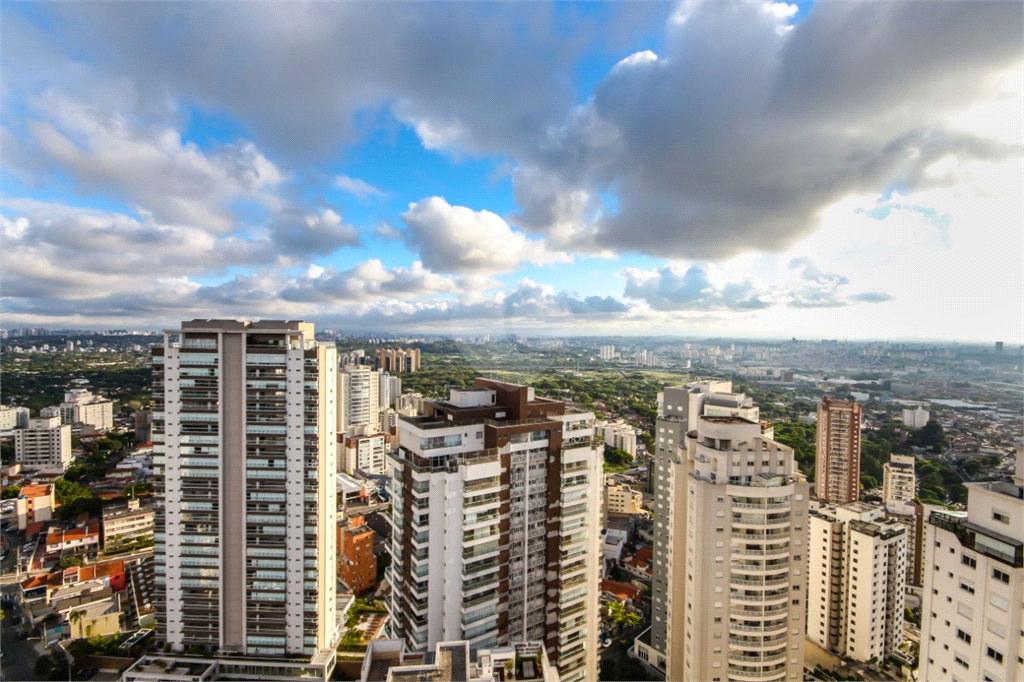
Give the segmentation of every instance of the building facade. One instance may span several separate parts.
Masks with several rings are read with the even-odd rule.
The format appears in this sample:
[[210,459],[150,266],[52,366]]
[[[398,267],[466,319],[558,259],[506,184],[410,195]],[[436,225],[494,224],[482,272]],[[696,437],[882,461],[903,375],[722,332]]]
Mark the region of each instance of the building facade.
[[364,427],[376,431],[379,427],[379,414],[380,410],[379,397],[380,382],[379,373],[366,365],[350,365],[343,366],[338,374],[337,409],[339,430],[347,434],[357,427]]
[[0,431],[9,431],[18,428],[24,428],[28,426],[30,415],[28,407],[18,407],[7,405],[0,405]]
[[837,507],[826,507],[810,512],[807,637],[823,649],[864,663],[873,659],[884,661],[902,642],[908,555],[908,531],[898,520],[885,518],[884,508],[856,502]]
[[617,514],[637,514],[642,512],[643,494],[639,491],[634,490],[627,485],[624,484],[620,485],[607,485],[605,491],[605,496],[607,512]]
[[731,393],[730,382],[705,381],[665,390],[659,400],[652,629],[639,637],[633,652],[673,680],[725,680],[729,679],[802,680],[809,485],[796,468],[793,451],[769,438],[770,429],[758,421],[758,410],[746,396]]
[[413,348],[411,349],[379,349],[376,354],[377,362],[377,368],[383,371],[393,373],[406,373],[419,371],[421,362],[421,353],[420,349]]
[[563,402],[536,397],[532,388],[477,378],[474,390],[452,390],[448,401],[425,402],[423,417],[402,417],[398,423],[400,447],[389,457],[393,498],[390,581],[392,585],[393,636],[404,639],[411,651],[427,651],[446,640],[466,640],[474,651],[522,642],[541,641],[563,680],[597,679],[598,578],[601,567],[600,540],[600,507],[603,459],[593,448],[593,413],[568,411]]
[[155,557],[156,563],[156,637],[174,653],[197,648],[224,658],[223,665],[272,676],[285,659],[312,678],[328,679],[333,669],[340,632],[336,609],[337,546],[335,481],[337,360],[333,344],[316,343],[312,324],[290,321],[193,320],[164,333],[164,346],[153,348],[153,426],[156,491]]
[[113,402],[101,396],[97,396],[85,389],[73,389],[65,393],[64,400],[59,407],[63,424],[74,424],[78,423],[90,425],[97,431],[105,432],[113,428]]
[[[731,393],[732,384],[728,381],[701,381],[682,386],[668,387],[658,395],[658,418],[656,422],[655,457],[649,477],[653,485],[655,518],[653,539],[654,559],[652,570],[652,629],[638,640],[638,652],[643,651],[642,659],[668,675],[667,679],[682,679],[673,675],[682,675],[682,659],[676,655],[677,668],[668,668],[670,622],[682,622],[683,615],[679,608],[683,602],[678,573],[673,573],[673,567],[685,566],[685,545],[675,541],[671,529],[683,523],[682,516],[685,512],[683,485],[686,475],[685,436],[706,408],[757,420],[760,412],[744,395]],[[672,612],[669,604],[674,604],[678,610]]]
[[818,499],[823,503],[831,505],[840,505],[858,501],[860,488],[861,420],[861,406],[854,401],[825,398],[817,407],[817,434],[815,492]]
[[595,425],[595,436],[604,442],[606,446],[623,450],[635,459],[637,452],[637,428],[621,420],[611,422],[597,421]]
[[147,540],[153,537],[155,521],[155,512],[151,505],[141,505],[138,499],[129,499],[125,506],[114,507],[110,506],[104,508],[102,520],[102,545],[104,550],[114,549],[123,545],[141,540]]
[[59,417],[30,418],[27,427],[14,431],[16,458],[24,470],[34,470],[46,473],[63,473],[72,460],[71,437],[71,427],[68,423],[62,425]]
[[922,407],[904,408],[902,411],[902,420],[907,425],[916,428],[920,428],[926,425],[930,418],[930,413]]
[[911,455],[891,454],[890,461],[883,464],[883,505],[892,502],[912,502],[916,497],[917,491],[915,469],[915,457]]
[[919,679],[932,681],[1005,680],[1024,680],[1024,532],[1024,453],[1018,448],[1016,477],[1010,482],[968,483],[967,513],[932,510],[925,526],[925,560]]
[[365,524],[363,515],[354,515],[338,526],[338,544],[339,550],[338,573],[340,582],[353,594],[359,594],[376,587],[377,562],[374,553],[374,531]]
[[[371,433],[363,435],[345,435],[343,439],[343,471],[354,474],[357,470],[368,474],[381,475],[386,474],[387,435],[383,433]],[[358,427],[354,430],[358,431]]]

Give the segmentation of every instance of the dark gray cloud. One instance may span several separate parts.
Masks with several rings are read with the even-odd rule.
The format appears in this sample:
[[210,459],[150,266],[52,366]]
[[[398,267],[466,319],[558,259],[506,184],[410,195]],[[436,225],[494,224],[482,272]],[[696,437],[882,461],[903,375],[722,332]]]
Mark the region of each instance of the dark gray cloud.
[[[991,91],[993,77],[1021,64],[1022,4],[1001,2],[817,3],[807,19],[788,30],[760,3],[708,2],[695,6],[685,21],[670,27],[664,54],[642,53],[623,61],[596,88],[592,98],[524,154],[514,177],[517,203],[522,207],[513,220],[528,230],[563,237],[551,245],[691,258],[720,259],[747,250],[780,251],[814,229],[822,209],[852,193],[880,192],[896,184],[907,190],[925,184],[924,169],[950,153],[965,159],[993,159],[1019,154],[1021,150],[947,128],[943,117]],[[601,216],[589,219],[586,201],[597,202],[602,192],[617,201]]]
[[158,99],[166,93],[208,110],[229,112],[276,154],[293,159],[308,155],[324,158],[361,132],[355,111],[388,107],[406,121],[421,123],[425,139],[457,141],[463,149],[490,149],[496,139],[531,136],[574,100],[566,66],[580,49],[578,38],[565,39],[557,14],[551,6],[400,3],[322,3],[238,5],[229,4],[147,3],[113,6],[102,2],[55,7],[58,37],[101,69],[130,79],[140,99]]

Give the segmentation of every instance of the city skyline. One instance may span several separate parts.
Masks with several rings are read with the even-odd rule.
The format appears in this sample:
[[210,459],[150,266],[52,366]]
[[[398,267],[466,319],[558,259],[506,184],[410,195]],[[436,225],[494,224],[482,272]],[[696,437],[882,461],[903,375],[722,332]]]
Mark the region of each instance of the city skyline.
[[681,337],[903,339],[1018,343],[1023,335],[1021,271],[1022,9],[1018,3],[711,3],[432,5],[18,4],[4,5],[2,255],[4,326],[160,329],[190,318],[307,319],[321,328],[434,334],[615,335],[669,334]]

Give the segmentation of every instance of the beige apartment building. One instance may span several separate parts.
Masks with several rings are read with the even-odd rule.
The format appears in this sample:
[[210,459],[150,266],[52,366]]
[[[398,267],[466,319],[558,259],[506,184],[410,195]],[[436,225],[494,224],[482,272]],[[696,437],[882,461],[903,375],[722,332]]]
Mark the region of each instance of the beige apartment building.
[[622,484],[620,485],[607,485],[605,491],[607,512],[615,514],[637,514],[642,512],[643,495],[642,492],[634,490],[627,485]]
[[817,436],[815,490],[816,496],[823,504],[840,505],[859,500],[860,487],[861,421],[861,406],[854,401],[831,399],[826,396],[817,408]]
[[164,333],[164,345],[153,349],[153,397],[154,470],[157,477],[155,539],[157,641],[174,653],[196,648],[218,656],[220,669],[248,678],[277,679],[298,676],[327,680],[334,667],[340,631],[336,608],[337,572],[336,420],[337,360],[334,345],[315,342],[313,324],[294,321],[193,320]]
[[669,680],[803,680],[809,484],[796,468],[793,450],[768,438],[769,427],[759,422],[757,409],[745,395],[731,393],[731,382],[700,382],[666,390],[659,398],[657,484],[656,515],[653,626],[636,640],[633,654],[664,672]]
[[79,423],[90,425],[97,431],[104,432],[113,428],[113,402],[101,396],[94,395],[86,389],[73,389],[65,393],[64,401],[59,406],[62,422],[69,425]]
[[883,464],[883,505],[892,502],[911,502],[916,498],[917,490],[915,468],[915,457],[911,455],[891,454],[890,461]]
[[808,581],[808,638],[823,649],[859,661],[884,660],[902,643],[908,554],[907,529],[898,520],[885,518],[885,509],[854,501],[842,506],[821,508],[811,512]]
[[16,459],[21,465],[23,470],[31,470],[47,473],[63,473],[72,460],[71,435],[71,426],[66,424],[62,425],[59,417],[40,417],[28,419],[28,427],[14,430]]

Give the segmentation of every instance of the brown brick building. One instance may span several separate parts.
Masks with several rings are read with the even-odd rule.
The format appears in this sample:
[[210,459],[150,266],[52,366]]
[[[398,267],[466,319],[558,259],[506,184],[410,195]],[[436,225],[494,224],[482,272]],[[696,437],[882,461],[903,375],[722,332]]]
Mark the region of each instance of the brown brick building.
[[373,530],[365,524],[363,515],[349,517],[347,526],[338,524],[338,546],[340,550],[338,566],[339,580],[355,595],[374,588],[376,584],[377,561],[373,551]]

